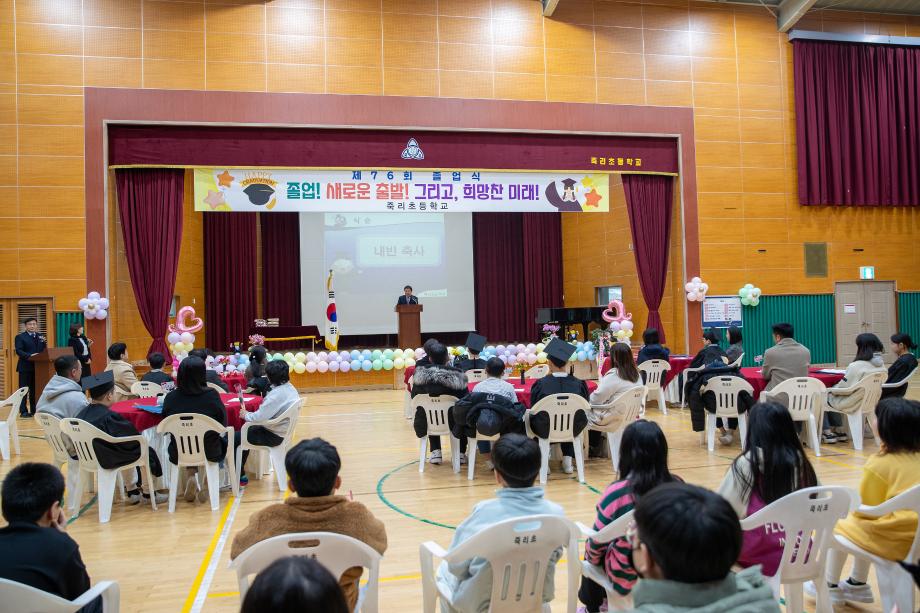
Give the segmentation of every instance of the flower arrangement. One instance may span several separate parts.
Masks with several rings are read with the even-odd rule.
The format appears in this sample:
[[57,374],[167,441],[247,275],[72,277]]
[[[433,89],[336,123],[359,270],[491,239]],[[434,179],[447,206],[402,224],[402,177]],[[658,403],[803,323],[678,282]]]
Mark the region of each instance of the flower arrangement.
[[[265,342],[265,336],[258,334],[253,334],[249,336],[249,343],[250,347],[258,345],[262,346]],[[239,350],[238,346],[235,350]]]
[[543,344],[548,344],[552,339],[560,331],[561,327],[560,325],[553,323],[547,323],[543,325],[542,330],[544,337],[542,340]]

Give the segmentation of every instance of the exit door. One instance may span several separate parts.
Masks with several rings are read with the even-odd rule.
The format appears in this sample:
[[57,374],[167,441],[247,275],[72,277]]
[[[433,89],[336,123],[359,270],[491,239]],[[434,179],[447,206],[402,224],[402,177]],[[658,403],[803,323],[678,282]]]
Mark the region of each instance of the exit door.
[[895,283],[888,281],[861,281],[859,282],[842,282],[836,283],[835,299],[837,348],[837,362],[844,367],[855,359],[856,349],[855,340],[858,335],[864,333],[874,333],[882,342],[886,349],[883,357],[887,365],[893,361],[894,357],[887,348],[890,337],[896,332]]
[[0,299],[0,389],[0,399],[8,398],[13,391],[18,388],[18,376],[16,370],[18,358],[15,352],[15,336],[24,330],[22,321],[29,317],[35,317],[38,321],[39,333],[45,335],[50,347],[54,347],[54,330],[50,315],[52,312],[51,299],[36,298],[20,299]]

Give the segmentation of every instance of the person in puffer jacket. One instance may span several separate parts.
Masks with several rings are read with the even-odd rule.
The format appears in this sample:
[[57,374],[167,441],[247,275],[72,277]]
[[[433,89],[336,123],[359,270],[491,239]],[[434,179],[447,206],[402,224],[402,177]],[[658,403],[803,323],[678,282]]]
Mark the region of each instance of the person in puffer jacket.
[[80,411],[89,404],[85,394],[80,384],[82,369],[80,361],[74,356],[67,355],[55,358],[54,365],[56,374],[49,381],[36,404],[36,412],[44,412],[52,415],[60,419],[69,418],[75,418]]
[[525,430],[523,423],[523,415],[526,409],[520,402],[511,402],[507,397],[493,393],[481,392],[475,392],[468,395],[456,403],[453,408],[454,424],[452,428],[453,435],[462,440],[478,433],[488,436],[499,434],[516,433],[523,434]]
[[[427,353],[432,365],[415,369],[411,393],[412,399],[422,394],[433,396],[449,395],[460,399],[469,393],[466,374],[458,369],[448,366],[449,355],[446,346],[439,342],[430,343]],[[416,406],[413,425],[417,438],[423,438],[427,432],[427,415],[422,407]],[[442,463],[441,443],[439,435],[429,437],[430,450],[429,463],[438,464]],[[460,440],[461,462],[465,462],[466,438]],[[452,430],[454,422],[452,408],[448,413],[448,423]]]
[[[714,414],[716,407],[716,400],[714,392],[708,392],[701,394],[701,390],[710,379],[727,376],[743,378],[738,368],[730,367],[720,360],[714,360],[695,376],[692,381],[688,382],[686,389],[686,398],[690,408],[692,428],[694,432],[702,432],[705,428],[705,415],[704,410]],[[738,408],[741,413],[748,411],[754,405],[754,400],[750,393],[743,391],[739,395]],[[729,418],[727,422],[727,432],[724,436],[737,428],[737,419]],[[721,440],[725,444],[731,443],[731,438],[726,438],[727,442]]]
[[[873,333],[863,333],[856,337],[857,352],[854,360],[847,368],[843,379],[830,389],[838,390],[849,388],[854,386],[867,377],[876,373],[887,373],[882,357],[883,345],[879,338]],[[831,444],[838,442],[846,442],[848,438],[846,430],[843,426],[843,416],[839,413],[853,413],[859,408],[863,400],[863,390],[859,390],[847,395],[836,395],[830,391],[827,395],[827,405],[838,413],[824,412],[822,443]]]

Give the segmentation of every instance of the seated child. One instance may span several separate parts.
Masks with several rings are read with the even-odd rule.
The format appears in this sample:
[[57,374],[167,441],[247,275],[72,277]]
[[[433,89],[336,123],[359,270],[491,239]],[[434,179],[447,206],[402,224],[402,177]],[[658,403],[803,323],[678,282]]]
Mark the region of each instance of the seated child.
[[175,383],[172,376],[162,370],[166,360],[165,356],[161,353],[157,352],[152,352],[147,358],[150,370],[141,377],[141,382],[151,382],[160,385],[164,392],[172,391],[175,387]]

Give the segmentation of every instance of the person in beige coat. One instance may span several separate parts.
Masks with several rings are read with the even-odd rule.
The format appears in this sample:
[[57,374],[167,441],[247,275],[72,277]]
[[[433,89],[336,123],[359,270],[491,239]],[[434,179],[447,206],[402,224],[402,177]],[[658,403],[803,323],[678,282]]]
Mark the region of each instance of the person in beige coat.
[[[811,358],[809,349],[794,340],[794,329],[792,325],[787,323],[777,323],[772,326],[773,336],[775,345],[765,351],[762,364],[762,374],[767,383],[764,391],[770,391],[783,382],[789,379],[808,376],[808,370]],[[779,398],[780,402],[785,405],[788,401],[783,393]]]
[[[856,337],[857,352],[854,360],[847,368],[843,379],[830,389],[833,390],[839,390],[853,387],[869,376],[876,373],[884,373],[887,377],[887,371],[882,358],[883,346],[879,338],[873,333],[863,333]],[[844,395],[835,394],[829,390],[827,397],[827,405],[836,412],[824,412],[822,443],[829,444],[848,441],[848,436],[844,427],[841,413],[850,414],[858,410],[864,398],[864,390],[857,390],[852,393]]]
[[[340,468],[341,462],[335,447],[319,437],[299,442],[286,453],[285,464],[289,478],[288,487],[297,494],[287,497],[283,503],[273,504],[256,513],[250,518],[249,525],[237,534],[233,541],[230,556],[233,560],[254,544],[278,535],[302,532],[334,532],[360,540],[383,555],[387,547],[387,538],[384,524],[379,520],[361,503],[352,500],[351,495],[345,496],[334,494],[341,486]],[[362,574],[360,566],[345,571],[339,580],[350,611],[354,610],[358,597],[358,584]]]
[[115,402],[135,398],[131,391],[132,385],[138,381],[135,371],[128,361],[128,354],[126,344],[121,342],[115,342],[107,350],[109,361],[104,371],[113,371],[115,382]]

